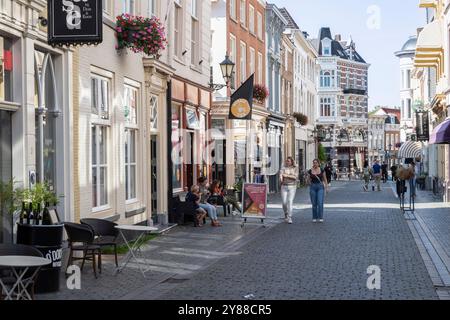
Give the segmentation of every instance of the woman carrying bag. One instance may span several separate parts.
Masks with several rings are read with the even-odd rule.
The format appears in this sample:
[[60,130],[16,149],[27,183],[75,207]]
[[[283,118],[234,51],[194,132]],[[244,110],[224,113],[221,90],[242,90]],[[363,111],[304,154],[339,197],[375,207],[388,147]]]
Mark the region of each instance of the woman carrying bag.
[[307,177],[310,187],[310,196],[312,205],[313,219],[314,224],[318,221],[322,223],[324,221],[323,217],[325,192],[328,192],[328,183],[327,178],[324,170],[320,167],[320,163],[317,159],[313,161],[313,167],[308,172]]
[[295,197],[297,188],[298,176],[298,170],[296,166],[292,157],[288,157],[286,160],[285,165],[280,171],[281,193],[283,209],[286,223],[292,224],[292,218],[293,204]]

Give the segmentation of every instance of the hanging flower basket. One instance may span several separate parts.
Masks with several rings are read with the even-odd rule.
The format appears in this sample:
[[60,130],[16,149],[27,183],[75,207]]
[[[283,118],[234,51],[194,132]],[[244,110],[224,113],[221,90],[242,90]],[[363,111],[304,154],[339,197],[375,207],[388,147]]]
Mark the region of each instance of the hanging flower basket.
[[293,116],[300,125],[305,126],[308,124],[308,117],[305,115],[301,113],[294,113]]
[[253,94],[253,98],[257,100],[259,103],[264,104],[265,100],[267,99],[269,95],[269,91],[266,86],[257,84],[255,86],[254,84]]
[[117,16],[116,29],[118,44],[115,48],[119,50],[127,48],[136,53],[142,52],[147,55],[157,59],[161,56],[161,51],[165,49],[167,44],[167,41],[164,27],[160,20],[156,17],[146,18],[139,16],[134,16],[127,14],[124,14]]

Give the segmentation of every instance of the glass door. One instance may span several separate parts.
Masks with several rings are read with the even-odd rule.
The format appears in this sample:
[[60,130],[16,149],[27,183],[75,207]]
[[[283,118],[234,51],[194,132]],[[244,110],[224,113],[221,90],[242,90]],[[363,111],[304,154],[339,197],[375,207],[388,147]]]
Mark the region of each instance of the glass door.
[[158,146],[157,135],[152,135],[151,138],[151,208],[152,218],[155,224],[157,222],[158,204],[158,188],[157,183],[158,179],[158,167],[157,163],[158,155]]
[[[11,181],[12,175],[12,145],[11,122],[11,113],[9,112],[0,110],[0,197],[2,197],[6,187],[5,183],[6,184]],[[0,243],[7,242],[11,242],[11,238],[9,233],[10,229],[10,219],[9,221],[10,214],[4,211],[5,209],[0,207]]]

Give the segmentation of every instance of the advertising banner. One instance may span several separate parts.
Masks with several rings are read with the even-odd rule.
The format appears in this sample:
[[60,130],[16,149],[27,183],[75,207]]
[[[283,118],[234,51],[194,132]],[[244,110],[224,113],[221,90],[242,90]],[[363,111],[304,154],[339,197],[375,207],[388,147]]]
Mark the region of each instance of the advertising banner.
[[267,184],[255,184],[243,183],[243,197],[242,201],[243,207],[242,218],[257,218],[262,219],[266,218],[267,212],[267,198],[268,188]]

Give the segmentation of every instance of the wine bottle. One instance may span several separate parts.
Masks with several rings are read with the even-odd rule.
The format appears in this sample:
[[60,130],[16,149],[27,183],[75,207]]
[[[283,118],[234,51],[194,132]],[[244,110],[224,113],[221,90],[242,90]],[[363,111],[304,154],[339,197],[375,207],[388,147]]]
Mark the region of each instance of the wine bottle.
[[26,213],[25,202],[22,202],[22,208],[21,210],[19,219],[19,223],[22,224],[24,223],[24,219],[26,218]]
[[43,210],[42,219],[42,224],[45,225],[51,225],[51,220],[49,210],[49,204],[47,201]]
[[33,204],[31,203],[30,202],[29,211],[27,223],[31,225],[34,225],[34,221],[35,219],[34,215]]
[[34,215],[35,221],[35,225],[40,225],[40,221],[42,220],[41,213],[41,204],[39,203],[38,202],[37,209]]
[[32,205],[30,202],[28,206],[25,210],[26,212],[26,224],[28,224],[29,225],[31,221],[30,219],[31,217],[31,211]]

